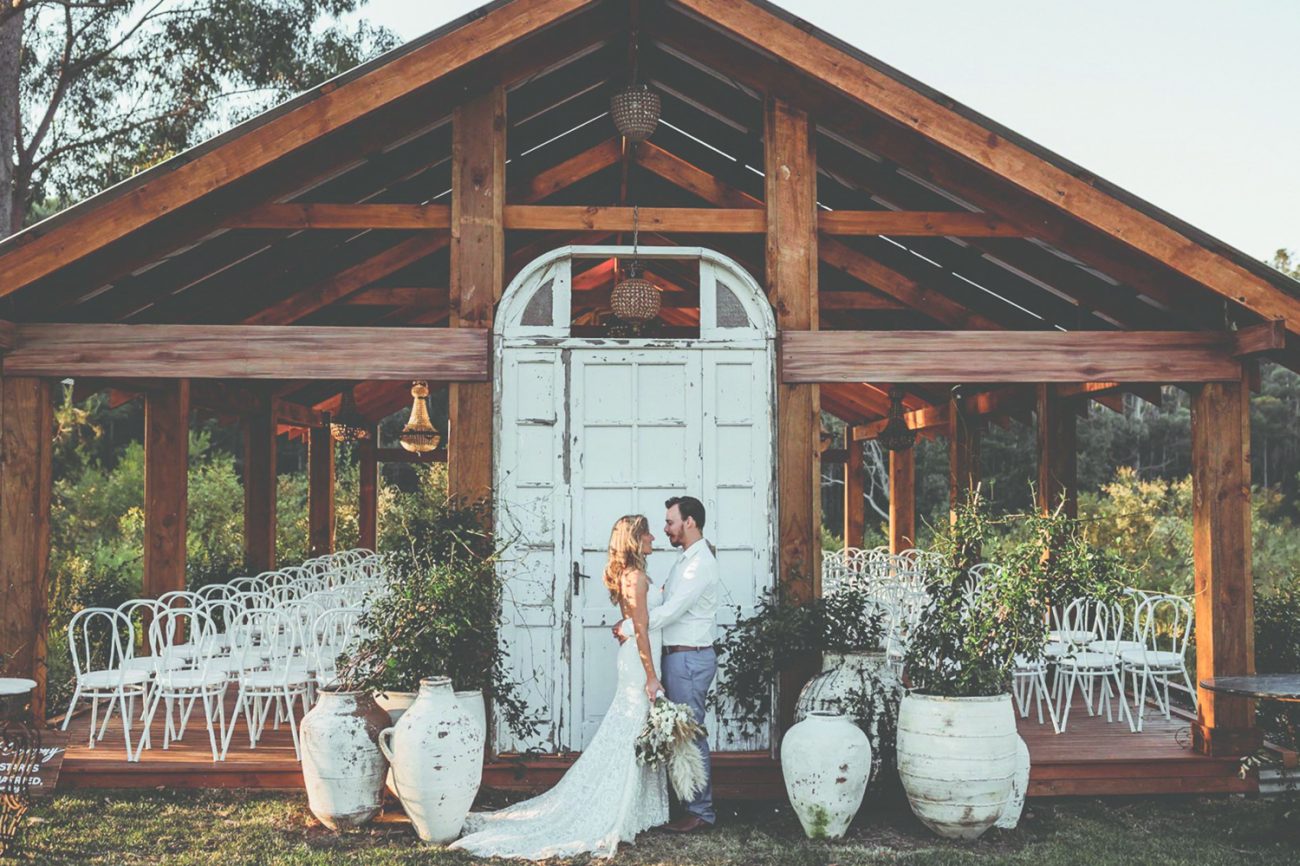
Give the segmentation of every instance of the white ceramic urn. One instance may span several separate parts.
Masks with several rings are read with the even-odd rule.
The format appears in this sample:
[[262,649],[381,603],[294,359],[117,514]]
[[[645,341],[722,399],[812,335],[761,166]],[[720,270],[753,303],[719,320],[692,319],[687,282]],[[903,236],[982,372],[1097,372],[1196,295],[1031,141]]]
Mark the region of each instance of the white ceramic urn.
[[378,814],[388,762],[376,743],[389,721],[368,692],[342,691],[322,689],[316,704],[304,717],[300,725],[302,766],[310,810],[324,824],[335,831],[360,826]]
[[396,725],[383,731],[379,738],[380,748],[391,763],[394,788],[420,839],[424,841],[444,844],[457,838],[480,786],[482,775],[484,740],[481,727],[465,711],[457,700],[449,677],[422,679],[416,701]]
[[882,746],[879,729],[881,720],[892,718],[902,690],[897,677],[889,664],[886,653],[882,651],[855,651],[843,653],[827,652],[823,654],[822,671],[805,684],[796,701],[794,719],[797,724],[814,711],[850,713],[852,708],[848,699],[853,692],[861,692],[875,708],[866,731],[872,747],[872,764],[870,780],[874,780],[878,774],[885,750]]
[[376,702],[383,710],[389,714],[391,725],[396,725],[402,715],[414,702],[417,696],[417,692],[408,692],[390,691],[388,692],[375,692],[374,697]]
[[478,727],[485,743],[487,735],[487,717],[485,700],[481,688],[472,690],[458,690],[454,692],[455,698],[465,712]]
[[913,693],[904,696],[899,711],[897,749],[899,774],[913,812],[938,835],[951,839],[975,840],[994,824],[1008,828],[1016,826],[1023,805],[1029,767],[1028,751],[1018,733],[1010,694],[987,697],[945,697]]
[[781,766],[788,797],[808,837],[812,839],[838,838],[843,836],[862,803],[871,769],[871,745],[866,735],[841,712],[815,710],[787,731],[781,742]]

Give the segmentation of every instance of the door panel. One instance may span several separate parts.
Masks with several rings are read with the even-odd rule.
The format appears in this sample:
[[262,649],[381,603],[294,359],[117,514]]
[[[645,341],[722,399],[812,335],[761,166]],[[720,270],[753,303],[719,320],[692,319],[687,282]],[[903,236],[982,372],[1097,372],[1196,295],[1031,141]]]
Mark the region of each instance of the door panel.
[[609,630],[621,617],[602,581],[611,529],[620,516],[637,513],[645,514],[656,537],[655,550],[647,562],[650,579],[661,588],[675,555],[661,533],[664,499],[700,487],[701,475],[699,448],[689,446],[700,425],[700,353],[649,350],[573,351],[571,357],[570,426],[572,521],[581,542],[574,545],[583,575],[577,582],[576,606],[581,612],[580,626],[572,633],[570,704],[577,725],[569,736],[571,748],[584,748],[598,727],[612,699],[616,675],[615,655],[618,645]]

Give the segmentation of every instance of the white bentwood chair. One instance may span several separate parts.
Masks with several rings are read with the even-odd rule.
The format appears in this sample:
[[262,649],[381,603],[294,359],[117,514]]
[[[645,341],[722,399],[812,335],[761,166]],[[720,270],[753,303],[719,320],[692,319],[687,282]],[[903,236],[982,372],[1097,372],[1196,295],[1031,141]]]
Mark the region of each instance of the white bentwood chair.
[[[85,699],[91,700],[91,717],[88,745],[92,749],[103,737],[116,704],[122,717],[126,753],[129,761],[132,751],[131,738],[132,704],[137,696],[143,701],[149,677],[149,672],[129,664],[134,652],[134,632],[130,619],[120,611],[112,608],[90,607],[77,612],[70,621],[67,630],[70,654],[74,668],[75,686],[62,726],[66,730],[78,701]],[[102,724],[98,719],[100,701],[106,699],[108,703]]]

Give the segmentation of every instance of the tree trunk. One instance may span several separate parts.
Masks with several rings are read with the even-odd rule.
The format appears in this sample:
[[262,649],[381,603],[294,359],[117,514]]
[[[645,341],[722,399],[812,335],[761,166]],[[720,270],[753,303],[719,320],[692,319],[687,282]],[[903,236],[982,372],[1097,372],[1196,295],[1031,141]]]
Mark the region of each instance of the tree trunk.
[[15,141],[17,129],[23,17],[23,10],[19,8],[0,18],[0,239],[7,237],[23,226],[23,214],[15,212],[13,180]]

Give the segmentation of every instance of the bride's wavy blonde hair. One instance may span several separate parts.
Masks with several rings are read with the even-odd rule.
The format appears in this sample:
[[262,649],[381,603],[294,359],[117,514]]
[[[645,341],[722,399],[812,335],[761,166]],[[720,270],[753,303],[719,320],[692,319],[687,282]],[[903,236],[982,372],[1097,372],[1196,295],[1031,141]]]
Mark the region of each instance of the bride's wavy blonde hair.
[[616,522],[611,532],[608,549],[608,560],[602,577],[613,604],[619,605],[622,597],[622,576],[628,569],[634,568],[646,571],[646,561],[641,549],[641,540],[649,531],[647,518],[642,515],[625,515]]

